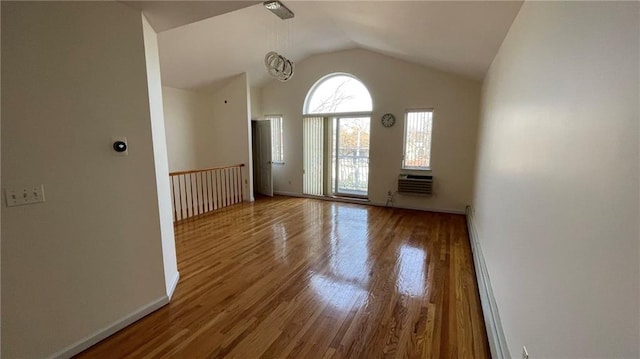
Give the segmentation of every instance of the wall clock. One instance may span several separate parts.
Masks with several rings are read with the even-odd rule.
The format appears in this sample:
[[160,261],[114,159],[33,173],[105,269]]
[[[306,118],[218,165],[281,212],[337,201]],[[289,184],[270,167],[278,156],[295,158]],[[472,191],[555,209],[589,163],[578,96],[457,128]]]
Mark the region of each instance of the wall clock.
[[383,115],[381,119],[381,122],[384,127],[392,127],[395,123],[396,120],[394,115],[390,113],[387,113]]

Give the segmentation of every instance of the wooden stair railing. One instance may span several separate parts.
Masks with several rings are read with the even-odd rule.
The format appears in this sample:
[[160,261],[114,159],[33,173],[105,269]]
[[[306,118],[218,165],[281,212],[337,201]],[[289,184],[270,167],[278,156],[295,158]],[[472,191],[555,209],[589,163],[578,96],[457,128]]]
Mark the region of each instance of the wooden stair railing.
[[173,215],[176,222],[201,215],[217,209],[229,206],[243,201],[243,164],[229,166],[174,172],[169,173],[171,186]]

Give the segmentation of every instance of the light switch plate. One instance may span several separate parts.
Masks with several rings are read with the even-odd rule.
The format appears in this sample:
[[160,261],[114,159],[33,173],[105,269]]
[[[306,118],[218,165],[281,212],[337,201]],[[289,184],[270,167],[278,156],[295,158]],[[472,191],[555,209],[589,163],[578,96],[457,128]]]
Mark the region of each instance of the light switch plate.
[[45,201],[44,188],[42,184],[39,185],[9,188],[5,188],[5,192],[6,202],[8,207],[40,203]]

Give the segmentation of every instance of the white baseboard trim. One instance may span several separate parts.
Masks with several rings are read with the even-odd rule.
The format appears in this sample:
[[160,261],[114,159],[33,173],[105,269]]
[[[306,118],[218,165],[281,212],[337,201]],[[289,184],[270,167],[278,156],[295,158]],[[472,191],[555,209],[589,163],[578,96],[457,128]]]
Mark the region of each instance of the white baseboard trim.
[[155,311],[169,303],[169,297],[165,296],[142,307],[130,314],[118,320],[107,327],[92,334],[50,356],[50,358],[61,359],[69,358],[92,346],[138,320]]
[[[414,210],[434,212],[441,213],[454,214],[465,215],[465,210],[459,210],[443,208],[425,207],[410,206],[402,205],[395,205],[391,208],[396,208]],[[371,202],[370,204],[377,206],[386,207],[386,203]]]
[[486,265],[479,241],[478,234],[474,221],[472,206],[467,206],[466,211],[467,225],[472,249],[474,264],[478,285],[482,309],[492,358],[497,359],[511,359],[511,357],[503,330],[498,310]]
[[317,197],[305,195],[301,193],[290,192],[282,191],[274,191],[273,193],[274,195],[278,195],[292,197],[311,198],[315,198]]
[[170,301],[177,286],[180,276],[179,272],[176,272],[176,274],[169,287],[167,293],[168,300]]
[[[278,195],[291,197],[308,198],[323,200],[357,204],[370,205],[382,207],[386,207],[386,203],[372,202],[367,200],[357,199],[351,200],[347,198],[326,197],[306,195],[301,193],[288,192],[280,191],[274,191],[274,195]],[[392,208],[399,208],[404,209],[424,211],[441,213],[458,214],[465,215],[465,210],[461,210],[438,208],[427,207],[407,206],[397,206],[397,205]]]

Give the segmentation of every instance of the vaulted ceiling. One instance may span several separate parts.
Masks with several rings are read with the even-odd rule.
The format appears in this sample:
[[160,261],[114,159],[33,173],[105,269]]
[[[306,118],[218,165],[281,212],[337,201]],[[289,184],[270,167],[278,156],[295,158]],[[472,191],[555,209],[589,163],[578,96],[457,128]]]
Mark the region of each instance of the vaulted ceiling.
[[261,3],[261,1],[245,1],[241,0],[227,1],[214,1],[170,0],[155,1],[153,0],[146,0],[142,1],[120,1],[143,12],[156,32],[160,32],[219,15],[256,4]]
[[[354,48],[363,48],[415,63],[477,79],[482,79],[492,61],[521,6],[520,1],[284,1],[295,14],[295,19],[282,21],[263,7],[261,3],[242,1],[230,5],[228,1],[204,3],[212,14],[217,8],[221,14],[181,26],[177,25],[188,21],[189,17],[176,10],[163,17],[163,11],[156,9],[154,24],[147,8],[145,12],[158,33],[163,85],[188,89],[203,88],[242,72],[248,72],[252,86],[260,86],[269,79],[263,63],[265,54],[273,49],[297,63],[310,55]],[[191,9],[190,18],[196,20],[203,15]],[[178,6],[187,2],[166,2],[165,7]],[[241,3],[245,7],[232,11]]]

